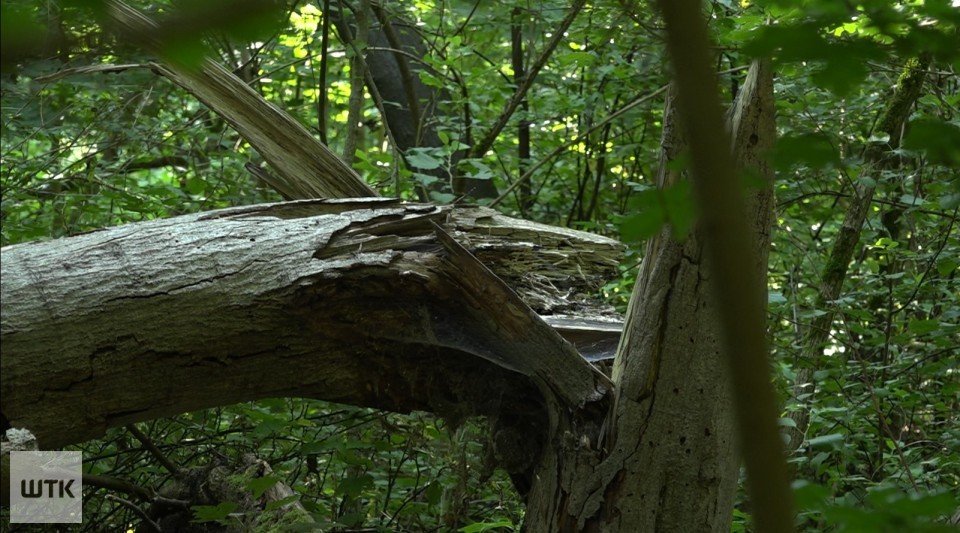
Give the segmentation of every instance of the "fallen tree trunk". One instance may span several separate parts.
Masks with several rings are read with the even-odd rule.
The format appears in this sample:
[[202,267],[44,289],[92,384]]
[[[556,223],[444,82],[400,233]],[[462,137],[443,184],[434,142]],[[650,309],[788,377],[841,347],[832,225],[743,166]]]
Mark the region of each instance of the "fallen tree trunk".
[[[544,396],[573,407],[601,398],[609,383],[493,273],[508,279],[533,302],[556,307],[562,298],[544,296],[549,285],[571,293],[588,290],[615,270],[621,246],[614,241],[589,234],[509,219],[480,208],[457,208],[366,199],[296,202],[236,208],[112,228],[61,240],[10,246],[2,249],[2,318],[0,322],[0,386],[4,424],[30,429],[46,450],[100,436],[107,428],[203,408],[268,397],[301,396],[398,411],[428,410],[453,419],[510,412],[517,422],[545,424]],[[484,260],[492,273],[456,242],[460,241]],[[567,334],[584,335],[567,321]]]

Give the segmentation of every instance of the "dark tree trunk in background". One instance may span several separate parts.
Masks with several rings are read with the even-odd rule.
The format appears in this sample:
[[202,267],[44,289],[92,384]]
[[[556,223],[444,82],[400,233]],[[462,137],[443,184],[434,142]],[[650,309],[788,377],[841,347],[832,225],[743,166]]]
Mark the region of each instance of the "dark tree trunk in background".
[[[419,72],[425,68],[422,59],[430,52],[427,44],[415,26],[381,7],[374,7],[364,15],[370,24],[364,55],[370,78],[383,101],[387,125],[398,149],[405,154],[412,148],[443,146],[438,131],[439,121],[443,116],[443,102],[451,97],[444,91],[426,85],[420,80]],[[457,164],[467,154],[463,149],[453,153],[447,163],[435,169],[412,169],[417,172],[435,177],[448,187],[447,191],[476,198],[495,198],[499,193],[490,179],[473,179],[459,175]],[[358,7],[353,6],[333,14],[341,39],[349,43],[357,33],[355,11]],[[460,142],[470,143],[465,131]]]

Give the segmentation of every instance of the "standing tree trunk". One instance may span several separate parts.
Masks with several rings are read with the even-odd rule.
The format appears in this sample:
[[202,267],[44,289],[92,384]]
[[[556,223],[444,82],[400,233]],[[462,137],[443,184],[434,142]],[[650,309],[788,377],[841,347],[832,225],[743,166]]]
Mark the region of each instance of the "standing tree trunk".
[[[837,309],[833,303],[839,299],[851,260],[860,238],[861,231],[868,214],[876,187],[859,180],[854,186],[849,206],[821,274],[816,308],[826,311],[822,315],[815,317],[808,326],[802,342],[802,348],[798,359],[800,364],[795,383],[794,395],[795,399],[804,394],[815,394],[817,385],[814,375],[819,368],[823,351],[828,343]],[[910,61],[906,64],[877,128],[888,137],[885,141],[869,143],[864,151],[864,176],[869,177],[894,166],[895,159],[890,156],[899,145],[903,130],[914,104],[921,94],[930,57],[921,57]],[[797,449],[803,445],[810,420],[810,409],[800,409],[791,414],[796,426],[790,436],[789,449]]]
[[[568,417],[562,412],[553,413],[550,439],[535,470],[527,514],[529,531],[728,531],[738,474],[735,450],[735,428],[727,368],[712,273],[704,259],[702,226],[680,241],[671,237],[670,227],[650,241],[630,304],[626,325],[613,372],[616,395],[607,413],[583,409]],[[758,256],[756,275],[764,282],[772,212],[772,172],[761,156],[771,147],[775,136],[771,71],[759,62],[753,66],[733,112],[734,154],[740,166],[762,177],[765,185],[750,192],[749,209]],[[682,176],[666,168],[685,145],[670,97],[665,118],[659,187],[671,186]]]
[[[451,98],[446,91],[430,87],[421,81],[419,74],[426,67],[423,58],[429,54],[429,48],[416,26],[381,6],[361,1],[357,6],[347,7],[332,15],[342,40],[349,45],[355,44],[355,40],[364,46],[362,61],[366,64],[368,86],[379,95],[386,126],[397,149],[406,157],[416,148],[442,148],[444,144],[440,136],[440,121],[444,118],[443,101]],[[466,177],[459,174],[458,165],[466,154],[465,150],[454,150],[446,163],[434,168],[418,168],[415,172],[438,179],[436,186],[426,188],[440,192],[463,193],[475,198],[495,198],[498,192],[492,180]],[[365,37],[358,39],[358,30],[366,24],[370,24]],[[428,201],[429,197],[425,188],[420,198]],[[462,142],[470,143],[469,135],[465,132]]]

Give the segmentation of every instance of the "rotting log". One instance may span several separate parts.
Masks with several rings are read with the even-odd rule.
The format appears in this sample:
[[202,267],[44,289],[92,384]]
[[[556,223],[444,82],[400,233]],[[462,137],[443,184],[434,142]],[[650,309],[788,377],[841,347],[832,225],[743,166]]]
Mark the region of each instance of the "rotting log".
[[[483,209],[403,203],[387,199],[315,200],[235,208],[122,226],[58,240],[3,247],[0,334],[0,387],[4,424],[31,430],[45,450],[101,436],[107,428],[208,407],[270,397],[301,396],[398,411],[425,410],[456,420],[467,416],[511,413],[511,421],[544,420],[544,401],[574,407],[602,398],[610,383],[499,279],[511,279],[520,293],[536,294],[551,285],[571,294],[588,292],[615,271],[621,245],[603,237],[510,219]],[[537,275],[532,281],[524,276],[524,267]]]

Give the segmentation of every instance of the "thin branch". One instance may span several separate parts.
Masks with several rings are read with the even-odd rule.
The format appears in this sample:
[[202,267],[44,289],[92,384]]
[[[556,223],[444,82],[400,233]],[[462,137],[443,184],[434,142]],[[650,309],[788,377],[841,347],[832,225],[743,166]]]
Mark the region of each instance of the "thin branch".
[[327,75],[329,51],[329,44],[330,22],[331,15],[330,8],[330,0],[323,0],[322,9],[322,14],[320,63],[319,67],[320,71],[318,107],[318,123],[317,125],[321,142],[328,144],[326,130],[327,100],[328,96],[327,91]]
[[143,68],[150,68],[149,64],[136,63],[134,64],[105,64],[85,66],[60,70],[49,75],[36,77],[33,81],[40,83],[50,83],[70,76],[97,73],[117,73],[132,69]]
[[125,428],[133,437],[137,439],[146,450],[169,472],[176,477],[180,478],[183,474],[183,470],[166,456],[152,441],[146,434],[141,431],[133,424],[129,424]]
[[116,492],[132,495],[143,501],[148,502],[153,501],[156,495],[152,490],[132,483],[126,480],[112,477],[92,474],[83,474],[82,481],[84,485],[100,488]]
[[565,36],[566,32],[587,0],[574,0],[567,15],[553,34],[546,47],[531,67],[529,72],[522,85],[518,86],[513,96],[495,123],[480,142],[471,148],[469,157],[474,158],[481,156],[492,147],[497,137],[506,125],[532,85],[538,74],[550,57],[560,42]]
[[[935,216],[952,218],[956,216],[956,213],[950,213],[942,211],[926,209],[916,209],[915,205],[908,204],[896,201],[873,198],[871,203],[886,205],[906,209],[911,209],[915,212]],[[818,191],[814,192],[803,193],[793,197],[785,199],[777,204],[777,208],[782,208],[808,198],[819,196],[826,196],[840,198],[849,198],[852,194],[834,191]]]
[[[159,533],[163,531],[159,524],[150,518],[148,514],[136,504],[125,499],[117,497],[113,495],[107,495],[107,500],[113,501],[131,510],[140,517],[144,524],[148,525],[152,531]],[[84,480],[86,483],[86,475]]]
[[625,105],[621,108],[598,122],[581,134],[579,134],[569,141],[561,145],[539,161],[528,170],[509,187],[497,198],[488,205],[493,207],[499,204],[521,184],[532,176],[532,174],[547,162],[571,147],[579,143],[595,131],[601,128],[610,122],[624,115],[624,114],[640,104],[648,101],[666,91],[669,86],[665,85],[651,93],[638,97]]
[[952,231],[957,218],[959,208],[955,208],[947,230],[943,233],[944,237],[936,251],[930,260],[920,279],[916,284],[910,296],[902,306],[892,312],[892,314],[896,314],[907,308],[907,304],[913,301],[940,256],[949,240],[949,236],[952,235]]
[[356,156],[355,152],[358,144],[358,137],[360,133],[359,125],[362,119],[363,109],[364,80],[368,73],[365,58],[357,43],[364,46],[369,42],[369,1],[361,0],[359,9],[355,12],[355,19],[358,33],[350,38],[350,44],[353,48],[355,53],[350,60],[350,70],[349,81],[351,90],[348,103],[348,111],[347,128],[342,158],[352,167]]
[[[357,45],[347,23],[342,10],[351,7],[340,0],[339,1],[341,9],[340,14],[343,19],[344,23],[341,25],[345,34],[341,36],[341,40],[347,44],[354,52],[355,56],[360,59],[363,70],[367,88],[383,120],[383,125],[384,131],[389,143],[400,157],[395,158],[406,165],[406,161],[392,132],[386,120],[386,110],[385,103],[373,79],[369,66],[366,62],[365,56]],[[399,179],[397,179],[395,194],[399,197],[400,193],[400,186]],[[400,175],[395,165],[393,170],[396,176]],[[357,16],[355,10],[351,9],[355,13],[355,17]]]

